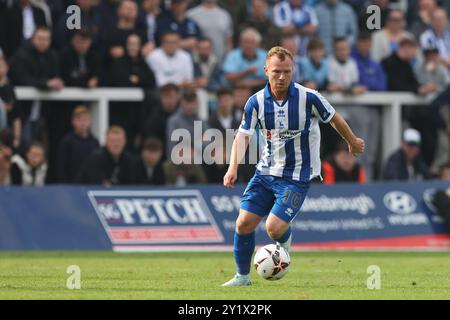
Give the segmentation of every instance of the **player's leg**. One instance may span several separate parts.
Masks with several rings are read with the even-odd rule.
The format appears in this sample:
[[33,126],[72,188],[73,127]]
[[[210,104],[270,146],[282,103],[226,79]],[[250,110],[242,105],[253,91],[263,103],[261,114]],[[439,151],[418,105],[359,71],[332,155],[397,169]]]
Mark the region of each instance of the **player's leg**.
[[300,211],[302,205],[309,189],[309,183],[294,182],[283,179],[277,179],[272,186],[272,188],[276,198],[275,203],[271,210],[271,212],[266,222],[266,228],[268,235],[280,245],[289,251],[292,240],[292,233],[290,223]]
[[273,205],[275,198],[271,191],[265,185],[262,178],[256,174],[249,183],[241,199],[240,212],[236,222],[236,227],[234,237],[234,255],[237,268],[237,272],[234,278],[222,285],[225,286],[233,286],[250,285],[250,275],[251,261],[255,246],[255,230],[261,219],[269,213],[270,209]]

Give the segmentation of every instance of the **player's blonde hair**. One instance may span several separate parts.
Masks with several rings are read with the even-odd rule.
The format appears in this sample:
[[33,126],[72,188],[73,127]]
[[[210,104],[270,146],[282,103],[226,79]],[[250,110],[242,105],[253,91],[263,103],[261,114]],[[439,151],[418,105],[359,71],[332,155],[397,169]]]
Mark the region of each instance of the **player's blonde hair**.
[[289,50],[285,48],[280,46],[276,46],[276,47],[271,48],[267,54],[266,59],[266,61],[270,59],[271,57],[276,56],[282,61],[284,61],[288,56],[292,61],[294,60],[293,55]]

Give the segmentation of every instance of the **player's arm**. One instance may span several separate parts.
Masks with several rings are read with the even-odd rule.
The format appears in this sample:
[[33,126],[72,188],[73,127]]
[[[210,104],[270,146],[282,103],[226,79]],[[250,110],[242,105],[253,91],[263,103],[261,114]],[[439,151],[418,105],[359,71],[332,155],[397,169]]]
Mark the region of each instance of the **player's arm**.
[[332,126],[341,136],[347,143],[349,147],[349,152],[356,156],[364,152],[365,144],[364,140],[357,137],[353,132],[348,124],[342,116],[337,112],[336,112],[330,122]]
[[242,160],[245,155],[251,136],[241,132],[238,132],[234,140],[232,147],[230,158],[230,163],[227,172],[224,177],[224,186],[228,188],[232,188],[237,180],[238,174],[238,168],[239,164]]

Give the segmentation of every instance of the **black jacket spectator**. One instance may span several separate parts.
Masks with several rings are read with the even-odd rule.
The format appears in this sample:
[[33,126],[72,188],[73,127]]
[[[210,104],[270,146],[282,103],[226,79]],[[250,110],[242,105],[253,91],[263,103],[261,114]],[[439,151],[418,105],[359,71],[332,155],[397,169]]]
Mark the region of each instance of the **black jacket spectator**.
[[135,160],[133,167],[133,174],[132,183],[139,185],[165,185],[165,176],[163,164],[163,161],[160,161],[155,167],[150,170],[146,167],[141,157],[140,157]]
[[60,183],[74,183],[81,169],[84,162],[94,151],[100,147],[97,139],[91,135],[86,138],[81,137],[74,132],[71,132],[63,138],[60,144],[58,152],[58,179]]
[[[13,5],[2,12],[0,12],[0,45],[6,57],[11,57],[21,46],[25,40],[23,32],[23,16],[22,9],[18,3],[18,1],[14,1]],[[35,26],[48,26],[45,17],[44,11],[36,6],[31,4],[31,8]]]
[[392,55],[382,61],[382,65],[386,73],[388,82],[388,91],[406,91],[410,92],[417,93],[419,88],[419,84],[413,69],[411,65],[408,61],[400,59],[395,51]]
[[[22,48],[20,48],[12,58],[10,70],[10,79],[14,85],[23,86],[32,86],[41,89],[48,89],[47,85],[47,81],[55,77],[59,76],[59,61],[57,53],[52,48],[43,53],[39,53],[30,43],[26,43]],[[28,117],[30,110],[31,102],[23,102],[21,105],[21,118],[24,122]]]
[[[398,150],[398,151],[391,155],[388,160],[384,169],[383,176],[383,180],[392,180],[407,181],[413,179],[408,172],[408,167],[406,159],[404,154],[402,150]],[[423,179],[429,178],[428,170],[424,162],[421,157],[416,157],[412,163],[412,166],[414,171],[414,175]]]
[[[98,78],[100,74],[100,59],[96,51],[90,50],[88,52],[84,57],[79,56],[74,49],[70,46],[65,49],[61,52],[60,58],[61,64],[61,76],[64,81],[66,86],[71,87],[88,87],[88,81],[93,78]],[[82,59],[84,59],[84,66],[82,66]]]
[[[118,87],[139,87],[145,89],[154,89],[156,86],[155,78],[153,73],[146,62],[141,58],[134,59],[127,55],[123,57],[118,59],[114,59],[112,65],[111,69],[110,82],[111,86]],[[133,82],[133,78],[137,80]]]
[[86,160],[81,170],[77,180],[80,184],[95,185],[124,185],[132,183],[132,161],[131,156],[124,152],[120,157],[118,161],[115,161],[106,148],[101,148],[89,156]]

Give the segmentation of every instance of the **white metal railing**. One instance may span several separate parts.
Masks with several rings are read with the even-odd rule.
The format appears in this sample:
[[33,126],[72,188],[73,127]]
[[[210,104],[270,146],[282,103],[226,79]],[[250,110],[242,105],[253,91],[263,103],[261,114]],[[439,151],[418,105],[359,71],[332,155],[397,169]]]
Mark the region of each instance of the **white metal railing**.
[[[19,100],[62,101],[90,101],[92,110],[93,120],[93,133],[100,141],[103,145],[105,138],[105,134],[107,130],[109,122],[109,102],[114,101],[141,101],[145,98],[142,89],[132,88],[102,88],[94,89],[66,88],[60,91],[44,91],[29,87],[16,87],[15,92]],[[401,142],[402,124],[402,105],[426,105],[430,103],[431,97],[421,97],[411,93],[397,92],[370,92],[357,96],[347,95],[339,93],[335,94],[330,94],[324,93],[324,97],[332,104],[339,105],[363,105],[382,106],[382,155],[384,159],[399,147]],[[206,120],[208,113],[208,94],[203,90],[199,90],[199,117]]]

